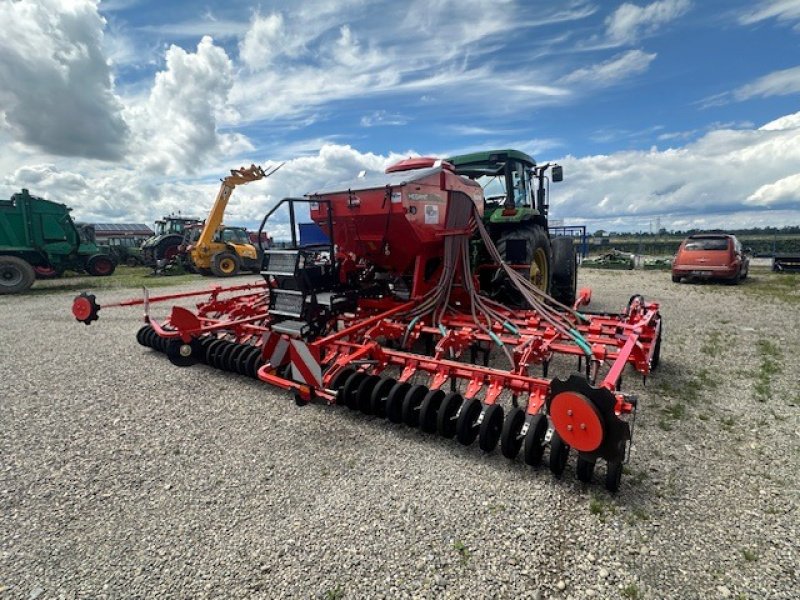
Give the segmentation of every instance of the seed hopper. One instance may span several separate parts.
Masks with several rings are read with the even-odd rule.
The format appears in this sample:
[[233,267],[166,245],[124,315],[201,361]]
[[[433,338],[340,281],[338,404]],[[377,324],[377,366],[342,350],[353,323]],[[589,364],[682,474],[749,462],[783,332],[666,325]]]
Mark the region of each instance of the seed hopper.
[[[659,364],[661,324],[658,305],[635,294],[620,313],[589,312],[590,290],[581,289],[573,305],[562,304],[545,294],[498,252],[482,219],[484,192],[475,180],[457,174],[450,164],[432,158],[403,161],[377,176],[364,177],[298,198],[284,198],[263,218],[261,231],[280,206],[288,207],[292,244],[284,249],[265,249],[261,282],[169,295],[151,296],[102,307],[144,305],[146,322],[137,333],[138,343],[162,352],[179,368],[201,363],[257,379],[292,393],[296,404],[320,403],[338,405],[470,445],[476,442],[485,453],[498,449],[505,457],[535,466],[545,461],[556,477],[561,477],[573,452],[579,480],[592,481],[597,463],[605,463],[605,488],[616,493],[630,448],[637,398],[620,390],[626,367],[645,377]],[[328,236],[330,244],[300,248],[295,237],[297,209],[307,205],[312,219]],[[74,300],[73,315],[86,325],[97,319],[100,306],[93,295],[84,293]],[[201,298],[193,310],[174,305],[162,321],[151,317],[153,303],[192,297]],[[493,269],[493,280],[503,280],[504,298],[479,285],[478,269]],[[489,261],[476,266],[475,244],[481,244]]]

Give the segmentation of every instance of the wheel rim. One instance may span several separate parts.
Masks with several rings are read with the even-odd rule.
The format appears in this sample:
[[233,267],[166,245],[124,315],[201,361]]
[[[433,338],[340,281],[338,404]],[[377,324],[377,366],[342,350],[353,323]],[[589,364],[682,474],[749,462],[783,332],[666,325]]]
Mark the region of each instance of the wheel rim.
[[2,284],[11,287],[18,285],[23,281],[23,274],[21,270],[12,265],[5,265],[0,268],[0,280]]
[[547,282],[549,279],[549,271],[548,258],[544,248],[539,247],[535,250],[531,264],[530,271],[530,280],[535,286],[546,292]]
[[111,272],[113,264],[109,260],[105,259],[100,259],[95,262],[94,269],[97,274],[102,275],[107,275]]
[[235,263],[232,259],[228,258],[223,258],[219,263],[219,267],[221,271],[225,274],[230,274],[234,272],[235,268]]

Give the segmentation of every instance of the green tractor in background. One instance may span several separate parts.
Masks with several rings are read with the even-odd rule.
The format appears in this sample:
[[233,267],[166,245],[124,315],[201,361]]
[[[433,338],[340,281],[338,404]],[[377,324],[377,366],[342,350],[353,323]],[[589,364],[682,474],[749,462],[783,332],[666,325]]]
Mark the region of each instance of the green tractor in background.
[[[497,248],[504,260],[525,275],[536,286],[563,304],[571,305],[576,301],[577,285],[577,256],[572,237],[551,237],[548,229],[549,183],[563,181],[562,166],[548,163],[538,166],[532,157],[518,150],[506,149],[479,152],[451,157],[444,160],[454,165],[457,173],[477,181],[483,187],[485,200],[484,221]],[[473,260],[482,290],[486,290],[500,301],[512,304],[518,304],[513,286],[508,285],[501,270],[489,268],[491,261],[482,243],[475,241],[473,249]]]

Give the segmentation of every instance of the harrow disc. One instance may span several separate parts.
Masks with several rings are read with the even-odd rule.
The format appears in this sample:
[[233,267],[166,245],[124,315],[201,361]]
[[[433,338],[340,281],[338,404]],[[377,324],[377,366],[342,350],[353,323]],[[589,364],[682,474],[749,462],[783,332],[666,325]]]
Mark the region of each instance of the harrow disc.
[[237,358],[235,371],[242,375],[249,376],[247,369],[248,361],[253,353],[253,351],[256,349],[251,346],[244,346],[244,349],[239,354]]
[[456,439],[463,445],[469,445],[474,442],[478,434],[478,429],[476,422],[480,415],[483,409],[482,403],[476,398],[471,398],[462,405],[458,418],[456,426]]
[[445,392],[441,390],[430,390],[424,398],[420,407],[419,416],[419,426],[421,430],[427,433],[435,433],[437,429],[437,416],[443,400],[445,396]]
[[245,374],[254,378],[258,379],[258,371],[263,363],[263,361],[260,348],[254,348],[254,351],[250,353],[247,359],[246,370]]
[[547,417],[540,413],[529,418],[528,427],[524,442],[524,462],[530,466],[538,467],[541,463],[544,451],[544,442],[548,427]]
[[423,400],[430,390],[425,385],[415,385],[409,389],[404,398],[402,409],[402,418],[404,423],[410,427],[416,427],[419,423],[419,412],[421,404]]
[[233,342],[228,342],[226,347],[218,354],[215,366],[219,369],[224,370],[228,370],[228,360],[233,352],[237,348],[237,344]]
[[521,431],[525,423],[526,413],[522,408],[514,407],[506,418],[502,429],[500,441],[501,453],[510,460],[514,460],[518,454],[521,448],[524,439],[521,435]]
[[550,443],[550,451],[549,466],[551,471],[556,478],[561,478],[567,463],[570,450],[570,446],[561,438],[557,431],[554,431]]
[[241,344],[236,344],[235,348],[228,357],[227,364],[226,366],[228,371],[235,373],[238,373],[238,366],[239,358],[249,347]]
[[195,350],[191,344],[186,344],[180,339],[171,339],[167,344],[166,353],[167,357],[172,364],[179,367],[187,367],[196,363],[196,359],[194,355]]
[[402,422],[402,411],[404,398],[411,386],[410,384],[402,382],[398,382],[393,387],[388,394],[385,407],[387,418],[392,422],[398,424]]
[[437,415],[437,427],[439,435],[446,438],[451,438],[456,434],[457,424],[457,417],[464,401],[462,396],[457,393],[451,393],[446,395],[443,399]]
[[493,404],[484,408],[483,420],[481,422],[478,439],[480,448],[485,452],[491,452],[498,444],[503,426],[503,420],[504,412],[502,406],[497,404]]
[[349,409],[354,410],[358,409],[358,400],[356,394],[362,381],[367,378],[367,374],[360,371],[356,371],[350,375],[344,384],[342,394],[342,401]]
[[372,413],[372,401],[371,403],[373,389],[381,381],[381,377],[374,375],[369,375],[363,380],[361,382],[356,391],[355,395],[357,407],[361,412],[368,415]]
[[372,415],[373,414],[381,418],[386,418],[386,404],[389,392],[398,383],[394,379],[383,376],[373,389],[370,398]]

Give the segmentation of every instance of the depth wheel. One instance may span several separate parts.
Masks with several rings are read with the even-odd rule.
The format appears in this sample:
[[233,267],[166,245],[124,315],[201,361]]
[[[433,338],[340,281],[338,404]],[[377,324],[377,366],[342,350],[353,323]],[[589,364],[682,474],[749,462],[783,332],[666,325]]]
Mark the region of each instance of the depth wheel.
[[389,421],[398,424],[402,422],[402,412],[404,399],[411,386],[410,384],[398,382],[393,386],[388,395],[386,401],[386,415]]
[[463,397],[457,393],[449,393],[443,399],[437,415],[437,429],[440,436],[447,438],[451,438],[456,434],[457,422],[457,416],[463,404]]
[[544,452],[544,441],[548,426],[547,419],[542,413],[531,416],[528,423],[528,428],[524,442],[524,461],[527,465],[535,467],[540,466]]
[[522,408],[514,407],[506,418],[503,426],[500,439],[501,451],[502,455],[510,460],[514,460],[518,454],[521,448],[524,439],[521,435],[521,431],[525,423],[526,413]]
[[591,482],[595,468],[596,460],[587,458],[582,455],[578,455],[576,466],[576,477],[582,482],[587,483]]
[[345,383],[342,389],[342,401],[350,410],[358,410],[358,400],[356,396],[356,393],[362,381],[367,378],[367,374],[363,372],[357,371],[350,376]]
[[503,422],[504,412],[502,406],[495,404],[485,407],[482,421],[480,426],[478,440],[481,450],[488,453],[492,451],[498,444],[503,427]]
[[193,355],[193,348],[191,344],[186,344],[179,338],[169,340],[166,351],[167,357],[172,364],[179,367],[186,367],[194,365],[196,363],[196,359]]
[[419,412],[421,404],[423,400],[430,390],[425,385],[415,385],[409,389],[404,398],[402,409],[402,419],[405,424],[410,427],[417,427],[419,423]]
[[605,487],[609,492],[613,494],[617,493],[620,487],[623,470],[623,463],[625,456],[625,442],[620,440],[618,451],[619,460],[607,462],[607,468],[605,482]]
[[550,449],[549,466],[551,471],[556,478],[561,478],[566,466],[568,460],[570,448],[561,438],[556,431],[554,431],[550,443]]
[[445,396],[445,391],[440,390],[430,390],[426,395],[421,404],[419,414],[419,426],[421,430],[427,433],[435,433],[437,430],[437,416],[443,400]]
[[356,391],[355,396],[358,409],[363,413],[368,415],[372,414],[372,406],[371,402],[372,392],[375,387],[382,379],[376,375],[369,375],[361,382]]
[[397,383],[395,379],[387,377],[383,377],[375,386],[372,391],[370,399],[371,405],[371,412],[376,416],[382,418],[386,418],[386,404],[389,392]]
[[466,446],[472,444],[475,440],[478,434],[478,429],[476,422],[480,415],[483,409],[482,403],[476,398],[471,398],[462,405],[460,413],[458,417],[456,428],[456,436],[459,443]]

